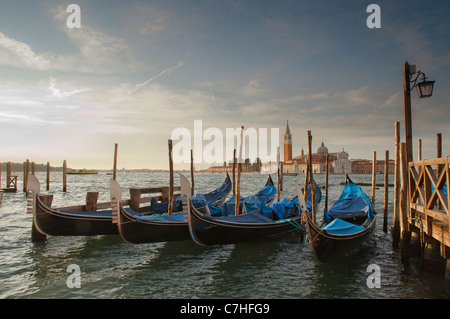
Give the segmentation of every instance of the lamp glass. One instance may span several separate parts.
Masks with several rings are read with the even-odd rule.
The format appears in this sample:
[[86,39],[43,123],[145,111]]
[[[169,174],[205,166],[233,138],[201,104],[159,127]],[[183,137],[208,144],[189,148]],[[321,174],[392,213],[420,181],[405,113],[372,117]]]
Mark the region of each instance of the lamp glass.
[[424,81],[417,84],[416,87],[419,97],[420,98],[424,98],[429,97],[432,95],[433,91],[434,81]]

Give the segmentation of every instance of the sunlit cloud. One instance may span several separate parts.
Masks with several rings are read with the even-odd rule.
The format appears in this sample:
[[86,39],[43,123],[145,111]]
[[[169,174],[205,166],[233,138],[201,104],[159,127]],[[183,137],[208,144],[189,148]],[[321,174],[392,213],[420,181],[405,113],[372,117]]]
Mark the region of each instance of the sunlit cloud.
[[35,53],[29,45],[11,38],[7,37],[4,33],[0,32],[0,64],[16,66],[24,66],[36,69],[43,70],[49,68],[51,62],[44,57]]

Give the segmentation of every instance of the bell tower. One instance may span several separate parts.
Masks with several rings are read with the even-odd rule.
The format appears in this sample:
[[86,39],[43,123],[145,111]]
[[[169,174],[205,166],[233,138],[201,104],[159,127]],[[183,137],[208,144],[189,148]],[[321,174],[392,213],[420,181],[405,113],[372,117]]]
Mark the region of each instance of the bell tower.
[[289,127],[288,120],[287,122],[286,131],[284,135],[284,163],[286,163],[290,161],[292,161],[292,138]]

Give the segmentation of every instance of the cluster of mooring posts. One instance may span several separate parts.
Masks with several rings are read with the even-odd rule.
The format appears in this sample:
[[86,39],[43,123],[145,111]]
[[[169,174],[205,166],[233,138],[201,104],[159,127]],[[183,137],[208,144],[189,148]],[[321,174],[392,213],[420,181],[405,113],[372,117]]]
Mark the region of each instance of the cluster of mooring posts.
[[[12,175],[11,162],[7,162],[6,168],[7,172],[6,179],[6,184],[4,188],[1,188],[1,191],[6,192],[17,192],[18,188],[17,189],[18,175]],[[27,188],[28,180],[28,173],[35,175],[35,162],[31,162],[28,158],[23,164],[23,192],[26,192]],[[67,162],[68,161],[64,160],[63,165],[63,191],[66,192],[67,190]],[[48,191],[50,188],[50,173],[51,169],[50,162],[47,162],[46,167],[46,190]],[[0,186],[1,184],[1,169],[0,167]]]
[[[6,168],[7,172],[5,188],[0,188],[0,191],[7,192],[17,192],[18,175],[12,175],[11,162],[7,162]],[[28,176],[30,172],[34,176],[36,171],[36,166],[35,162],[31,162],[28,158],[23,164],[23,192],[27,192],[28,184]],[[68,171],[67,160],[64,159],[62,169],[63,192],[67,192],[67,177]],[[47,162],[46,167],[46,190],[49,191],[50,189],[50,177],[51,167],[50,162]],[[113,176],[114,180],[116,178],[117,170],[117,156],[118,144],[115,144],[115,152],[114,161]],[[2,178],[1,166],[0,167],[0,186],[2,182]]]
[[17,190],[17,180],[18,176],[14,175],[12,175],[11,164],[11,162],[7,162],[6,166],[7,172],[6,179],[5,188],[1,188],[2,173],[0,167],[0,190],[3,192],[16,192]]

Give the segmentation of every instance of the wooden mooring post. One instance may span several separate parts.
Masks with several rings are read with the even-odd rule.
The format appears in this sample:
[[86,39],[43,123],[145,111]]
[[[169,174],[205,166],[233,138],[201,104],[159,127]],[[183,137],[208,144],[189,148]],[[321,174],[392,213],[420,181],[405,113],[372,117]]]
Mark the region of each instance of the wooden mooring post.
[[277,147],[277,200],[279,203],[280,199],[281,188],[280,171],[280,147]]
[[242,168],[242,163],[243,143],[243,138],[244,126],[241,126],[240,139],[238,158],[237,163],[238,161],[237,174],[237,183],[236,187],[235,204],[235,216],[239,216],[240,196],[240,183]]
[[23,186],[23,192],[27,193],[28,172],[29,174],[29,159],[27,159],[24,163],[24,169]]
[[113,171],[113,180],[116,180],[117,174],[117,165],[118,149],[118,145],[116,142],[114,150],[114,154]]
[[325,211],[328,211],[328,192],[329,174],[329,154],[326,154],[326,167],[325,184],[325,200],[324,207]]
[[16,192],[17,190],[17,182],[18,176],[16,175],[13,176],[12,173],[12,165],[10,161],[8,162],[7,163],[7,171],[6,190],[4,191],[9,191]]
[[[315,185],[313,176],[312,159],[312,138],[311,131],[309,130],[307,131],[308,145],[308,157],[309,177],[309,183],[311,188],[311,192],[312,212],[312,218],[314,223],[316,223],[316,205],[314,205],[315,201]],[[305,184],[305,194],[307,194],[307,188]]]
[[392,242],[393,248],[397,248],[400,240],[400,213],[399,209],[400,195],[400,124],[397,120],[395,123],[395,159],[394,182],[394,197],[393,220],[393,224],[391,232],[393,240]]
[[383,230],[386,234],[387,230],[388,208],[388,191],[389,187],[388,183],[389,171],[389,151],[385,149],[385,155],[384,176],[384,213],[383,226]]
[[50,187],[50,164],[51,163],[47,162],[46,173],[46,190],[49,191]]
[[168,211],[169,215],[173,215],[173,208],[174,188],[174,175],[173,168],[172,149],[172,140],[168,140],[169,156],[169,198]]
[[191,195],[194,195],[195,184],[194,179],[194,160],[193,151],[192,148],[190,152],[191,158],[190,170],[191,180]]
[[404,143],[400,143],[400,166],[401,176],[400,203],[400,218],[401,240],[401,257],[402,263],[406,269],[409,268],[409,251],[411,236],[411,232],[409,228],[408,215],[407,205],[408,195],[408,178],[407,145]]
[[375,198],[376,180],[376,151],[374,151],[373,154],[372,171],[372,203],[375,207]]
[[236,149],[234,149],[233,156],[233,162],[232,171],[233,169],[232,176],[233,194],[234,197],[236,194]]
[[67,190],[67,162],[65,159],[63,162],[63,192],[66,192]]

